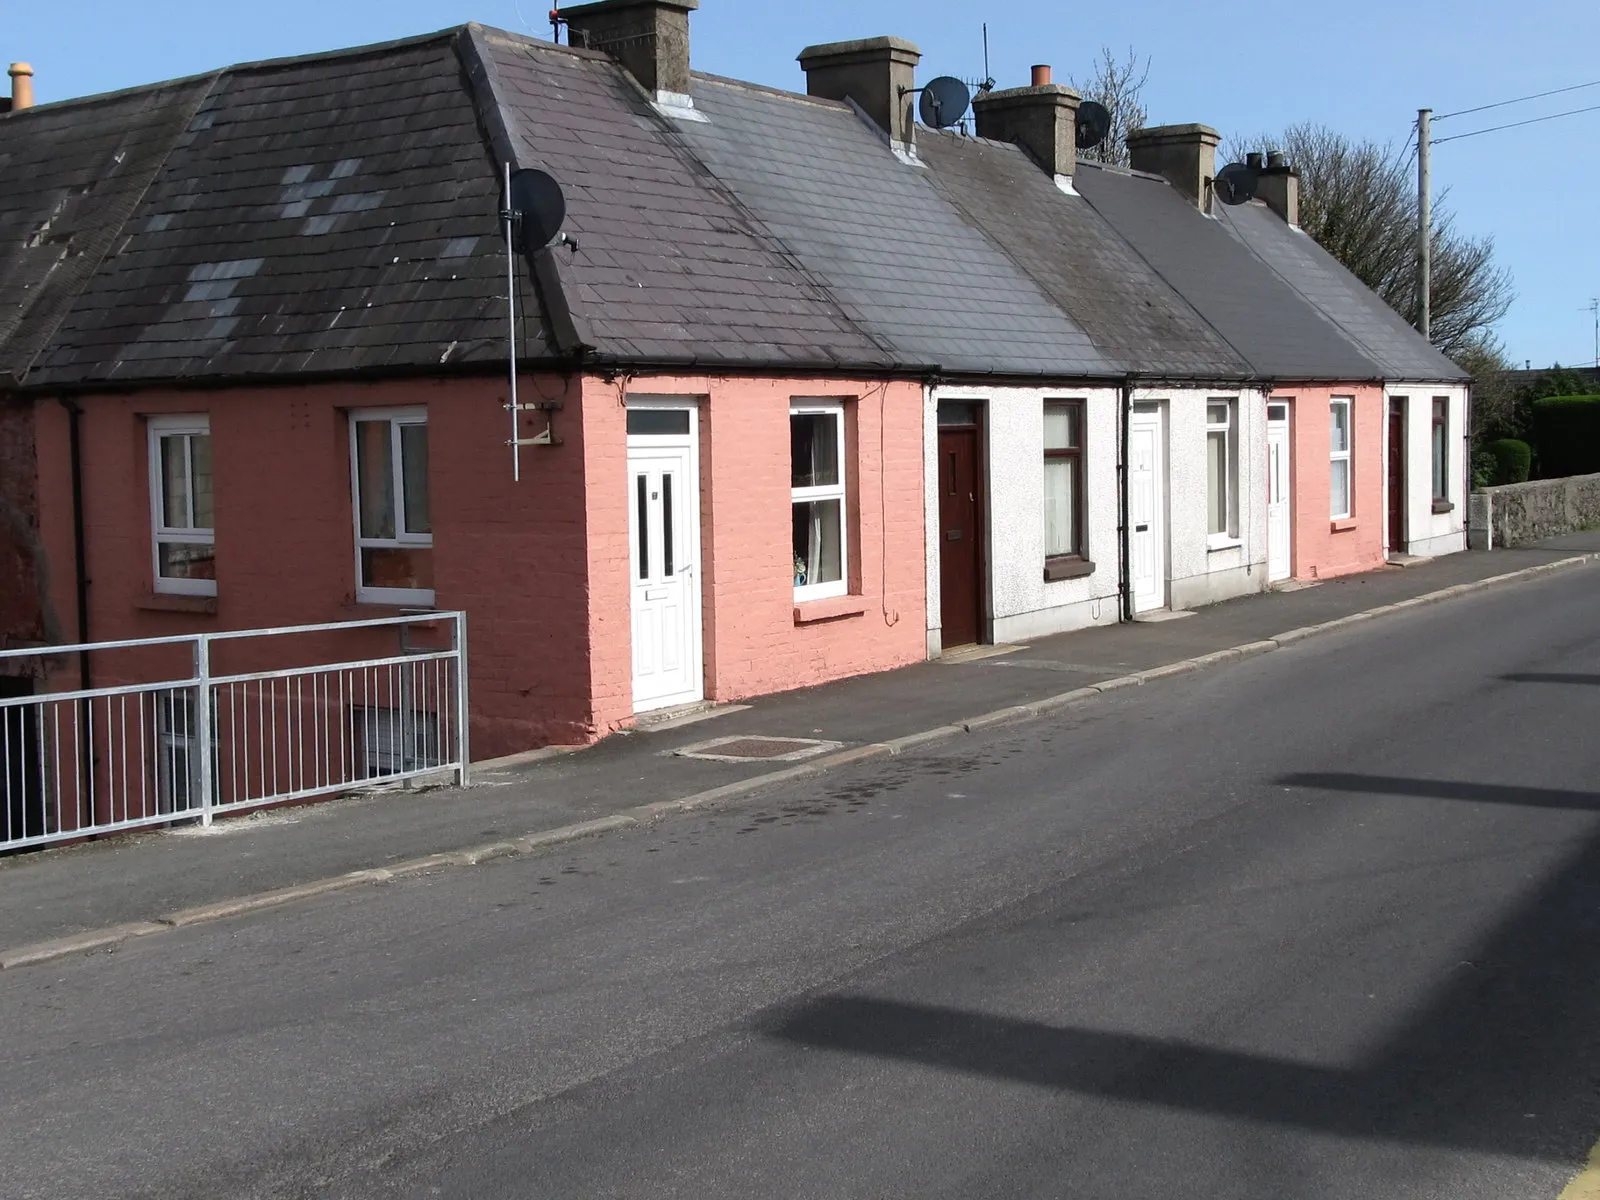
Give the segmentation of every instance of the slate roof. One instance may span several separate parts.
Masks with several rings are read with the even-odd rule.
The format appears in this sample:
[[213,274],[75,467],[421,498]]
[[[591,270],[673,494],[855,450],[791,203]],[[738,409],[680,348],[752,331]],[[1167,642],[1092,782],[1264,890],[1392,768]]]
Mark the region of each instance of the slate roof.
[[122,226],[160,168],[176,136],[186,126],[211,83],[210,76],[105,96],[69,106],[54,105],[0,119],[0,270],[0,382],[20,377],[38,356],[80,290],[121,233]]
[[931,178],[970,223],[984,231],[1088,333],[1097,347],[1127,372],[1178,377],[1233,378],[1250,374],[1251,366],[1218,335],[1181,296],[1171,289],[1082,197],[1065,195],[1026,153],[1015,145],[919,128],[917,153],[929,165]]
[[1365,381],[1382,378],[1382,368],[1254,255],[1240,253],[1241,243],[1218,221],[1201,213],[1198,208],[1163,180],[1117,168],[1079,162],[1073,185],[1157,274],[1178,292],[1261,376],[1289,380]]
[[681,135],[705,164],[808,269],[823,279],[856,324],[870,332],[898,362],[938,364],[947,371],[1026,375],[1112,376],[1121,370],[999,247],[963,219],[932,184],[925,169],[902,163],[892,155],[886,138],[850,106],[697,74],[694,101],[708,121],[680,123]]
[[788,257],[783,248],[695,159],[670,121],[656,113],[631,78],[602,55],[472,27],[467,33],[485,63],[490,94],[504,120],[504,135],[518,166],[544,168],[560,181],[569,204],[566,230],[579,241],[580,253],[556,252],[569,300],[594,345],[606,356],[649,360],[741,364],[889,366],[890,358],[845,315],[820,284]]
[[1237,206],[1219,206],[1218,219],[1289,286],[1334,323],[1370,357],[1378,362],[1386,379],[1425,381],[1445,380],[1465,381],[1469,375],[1425,340],[1386,303],[1304,232],[1291,227],[1260,200]]

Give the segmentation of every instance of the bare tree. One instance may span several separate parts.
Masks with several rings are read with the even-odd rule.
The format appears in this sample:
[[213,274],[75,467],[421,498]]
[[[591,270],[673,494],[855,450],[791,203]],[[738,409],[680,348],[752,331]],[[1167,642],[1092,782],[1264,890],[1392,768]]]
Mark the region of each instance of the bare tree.
[[1093,100],[1105,106],[1111,116],[1110,133],[1098,146],[1078,152],[1087,160],[1126,166],[1130,160],[1126,140],[1129,133],[1146,125],[1149,114],[1141,96],[1149,75],[1150,59],[1140,60],[1130,47],[1125,57],[1118,58],[1109,47],[1103,46],[1090,74],[1082,81],[1074,77],[1070,84],[1086,100]]
[[[1234,139],[1231,146],[1238,158],[1248,149],[1283,149],[1301,176],[1300,222],[1305,231],[1406,319],[1415,323],[1418,305],[1416,259],[1418,203],[1408,155],[1371,141],[1355,141],[1323,125],[1294,125],[1276,138]],[[1436,347],[1456,358],[1484,344],[1490,329],[1509,309],[1513,296],[1510,276],[1495,264],[1492,237],[1475,238],[1458,232],[1444,195],[1435,200],[1433,215],[1431,293],[1431,336]]]

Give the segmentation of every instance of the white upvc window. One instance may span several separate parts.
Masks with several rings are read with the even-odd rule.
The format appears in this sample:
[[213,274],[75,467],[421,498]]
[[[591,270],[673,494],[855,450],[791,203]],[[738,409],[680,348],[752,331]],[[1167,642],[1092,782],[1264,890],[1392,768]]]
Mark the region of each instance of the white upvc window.
[[1352,400],[1348,398],[1333,398],[1330,403],[1331,422],[1330,435],[1330,515],[1333,520],[1348,519],[1352,512]]
[[1208,400],[1206,431],[1208,541],[1211,546],[1234,544],[1238,541],[1238,406],[1235,400],[1224,398]]
[[794,594],[796,601],[842,596],[848,592],[844,407],[840,402],[804,402],[791,405],[790,414]]
[[351,456],[358,602],[429,605],[434,602],[433,544],[429,484],[429,448],[426,409],[353,410],[350,415]]
[[156,592],[208,596],[216,595],[213,481],[209,421],[206,415],[151,417],[148,422],[148,449],[152,524],[153,586]]

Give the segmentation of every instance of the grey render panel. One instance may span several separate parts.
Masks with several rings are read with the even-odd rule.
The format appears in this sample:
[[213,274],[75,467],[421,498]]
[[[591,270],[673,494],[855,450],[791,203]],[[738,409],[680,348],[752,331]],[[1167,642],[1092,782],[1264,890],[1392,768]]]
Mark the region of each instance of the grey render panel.
[[1383,368],[1386,379],[1411,381],[1466,381],[1468,375],[1436,349],[1380,298],[1303,231],[1291,227],[1259,200],[1223,209],[1220,216],[1226,226],[1288,285],[1333,321]]
[[1106,376],[1120,373],[1120,364],[1098,351],[1088,337],[1008,255],[962,217],[929,179],[927,169],[905,164],[893,155],[885,138],[850,107],[697,75],[694,100],[709,122],[682,122],[681,134],[702,161],[809,272],[821,279],[856,323],[870,331],[898,363],[937,365],[948,371],[1029,375]]
[[474,29],[481,55],[486,59],[518,166],[542,167],[562,183],[569,204],[566,230],[580,242],[578,254],[556,250],[574,311],[602,352],[625,357],[719,363],[886,366],[890,359],[696,160],[679,136],[673,120],[656,113],[632,78],[610,61],[508,34]]
[[1118,169],[1080,163],[1074,185],[1148,264],[1196,310],[1261,375],[1277,379],[1351,381],[1382,379],[1383,367],[1246,248],[1220,220],[1208,217],[1164,181]]
[[919,129],[919,153],[930,168],[930,177],[970,222],[994,240],[1087,332],[1098,349],[1129,372],[1215,379],[1250,375],[1250,365],[1204,322],[1196,311],[1149,267],[1083,197],[1066,195],[1024,151],[1011,144]]

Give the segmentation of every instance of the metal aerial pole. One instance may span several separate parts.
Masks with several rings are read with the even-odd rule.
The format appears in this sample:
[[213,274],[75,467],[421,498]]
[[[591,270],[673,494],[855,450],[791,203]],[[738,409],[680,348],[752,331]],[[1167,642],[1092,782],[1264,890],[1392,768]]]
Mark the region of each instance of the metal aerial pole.
[[1417,130],[1418,148],[1418,289],[1417,328],[1424,338],[1431,338],[1431,133],[1432,109],[1419,109]]

